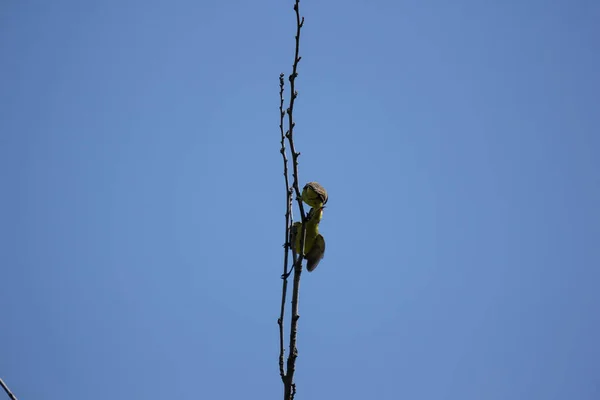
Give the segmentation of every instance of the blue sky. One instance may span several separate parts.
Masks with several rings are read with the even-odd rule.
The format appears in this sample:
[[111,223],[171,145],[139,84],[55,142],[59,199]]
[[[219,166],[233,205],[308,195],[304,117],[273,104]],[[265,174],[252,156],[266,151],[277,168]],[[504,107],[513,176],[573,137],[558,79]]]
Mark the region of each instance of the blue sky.
[[[328,189],[330,199],[321,226],[328,252],[316,271],[302,276],[297,371],[298,399],[597,399],[599,395],[600,279],[600,102],[599,2],[595,1],[304,1],[300,4],[304,18],[296,113],[296,144],[301,154],[300,181],[318,180]],[[291,1],[56,1],[3,2],[0,12],[0,160],[1,376],[21,399],[196,399],[283,398],[277,360],[285,196],[278,133],[278,74],[291,72],[295,18]]]

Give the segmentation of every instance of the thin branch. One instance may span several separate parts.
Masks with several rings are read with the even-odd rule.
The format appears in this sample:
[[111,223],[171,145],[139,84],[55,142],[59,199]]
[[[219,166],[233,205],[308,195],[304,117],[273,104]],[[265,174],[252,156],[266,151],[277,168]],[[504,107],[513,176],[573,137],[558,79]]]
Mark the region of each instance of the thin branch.
[[296,388],[293,380],[295,371],[295,363],[298,353],[296,345],[297,341],[297,326],[299,317],[298,310],[299,287],[302,270],[302,261],[304,257],[304,249],[306,230],[306,216],[304,209],[298,182],[298,158],[300,153],[296,152],[293,139],[293,130],[295,126],[293,119],[293,110],[296,98],[298,94],[295,88],[295,80],[298,75],[297,70],[298,64],[302,58],[299,55],[300,37],[300,33],[305,19],[300,17],[299,8],[299,0],[295,0],[294,8],[296,15],[297,28],[295,39],[295,53],[292,73],[289,77],[290,87],[290,102],[287,110],[289,129],[286,135],[289,143],[292,157],[293,175],[293,185],[300,212],[302,224],[299,256],[294,265],[294,278],[292,294],[292,310],[290,336],[289,351],[287,362],[287,369],[286,378],[284,384],[284,400],[292,400],[295,394]]
[[288,164],[285,145],[284,120],[285,113],[283,109],[284,99],[283,95],[284,89],[284,74],[282,73],[279,78],[280,84],[280,124],[279,124],[281,136],[281,152],[283,160],[283,164],[286,192],[286,211],[285,218],[286,222],[285,231],[284,258],[283,273],[282,296],[280,314],[278,319],[279,331],[279,368],[281,378],[285,385],[284,355],[285,351],[284,346],[284,326],[283,328],[285,309],[285,305],[287,293],[289,254],[290,247],[294,245],[290,243],[290,232],[292,217],[292,195],[293,191],[290,187],[289,183]]
[[7,394],[11,400],[17,400],[16,396],[13,394],[1,378],[0,379],[0,384]]

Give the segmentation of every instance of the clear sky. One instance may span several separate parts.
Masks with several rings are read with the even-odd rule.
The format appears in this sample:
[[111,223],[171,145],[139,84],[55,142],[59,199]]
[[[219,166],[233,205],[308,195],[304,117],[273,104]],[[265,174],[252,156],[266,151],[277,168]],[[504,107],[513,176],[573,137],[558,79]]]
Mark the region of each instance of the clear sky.
[[[330,198],[320,229],[328,242],[325,258],[314,273],[302,275],[296,399],[597,400],[600,396],[600,97],[600,4],[597,0],[302,1],[304,23],[296,116],[296,143],[301,154],[300,180],[322,182]],[[101,2],[59,1],[4,1],[0,7],[0,375],[21,399],[79,400],[116,399],[282,399],[277,360],[285,197],[278,129],[278,75],[291,69],[295,23],[292,1],[105,0]]]

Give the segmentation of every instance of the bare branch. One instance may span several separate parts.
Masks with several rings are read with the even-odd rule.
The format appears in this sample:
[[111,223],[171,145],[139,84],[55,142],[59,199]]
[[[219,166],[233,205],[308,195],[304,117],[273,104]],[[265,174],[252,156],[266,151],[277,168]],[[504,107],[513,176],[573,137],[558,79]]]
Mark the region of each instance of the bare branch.
[[[298,167],[298,160],[300,153],[296,151],[293,138],[295,125],[293,118],[294,105],[298,94],[295,88],[295,81],[298,75],[297,69],[301,59],[299,55],[300,33],[305,19],[300,17],[299,8],[299,0],[295,0],[294,7],[296,19],[295,51],[292,72],[289,76],[290,88],[289,107],[283,112],[284,75],[280,74],[280,114],[281,152],[284,164],[284,175],[286,187],[286,219],[284,267],[281,307],[278,321],[279,329],[279,367],[280,375],[284,384],[284,400],[293,400],[296,392],[296,386],[294,382],[295,362],[298,355],[296,345],[297,339],[298,307],[299,289],[306,234],[306,221],[307,217],[304,208],[299,184]],[[289,353],[287,361],[287,372],[284,363],[284,329],[283,329],[288,278],[293,270],[294,276],[292,294],[292,310],[290,334]],[[299,249],[295,248],[297,244],[291,242],[290,235],[293,222],[292,211],[293,197],[294,192],[300,213],[301,227],[299,234]],[[292,163],[292,183],[290,186],[285,141],[286,137],[289,144]],[[292,269],[288,270],[290,248],[291,249],[293,262]],[[284,134],[284,118],[287,113],[288,119],[288,129]]]
[[293,191],[290,187],[289,183],[288,164],[285,145],[284,121],[285,113],[283,110],[284,99],[283,95],[284,91],[284,74],[282,73],[279,78],[280,84],[280,124],[279,124],[281,136],[281,152],[283,160],[283,164],[286,192],[286,210],[285,219],[286,223],[285,228],[284,259],[283,272],[282,277],[283,281],[282,288],[282,298],[281,302],[280,315],[278,319],[279,331],[279,368],[281,378],[285,385],[284,355],[285,351],[284,346],[284,327],[283,329],[285,310],[285,305],[287,293],[287,279],[289,275],[288,271],[289,257],[289,253],[290,247],[294,245],[290,243],[290,232],[292,217],[292,195]]
[[297,326],[299,317],[298,310],[299,288],[302,269],[302,261],[304,257],[304,250],[306,231],[306,216],[299,187],[298,168],[298,158],[300,154],[295,148],[293,138],[295,124],[293,120],[293,113],[295,101],[298,94],[295,88],[295,81],[298,75],[297,68],[301,58],[299,55],[300,33],[305,19],[300,17],[299,8],[299,0],[295,0],[294,8],[296,16],[297,28],[295,38],[295,53],[292,73],[289,77],[290,87],[290,100],[288,110],[287,108],[289,130],[286,135],[288,140],[292,157],[293,179],[293,186],[301,215],[302,227],[300,234],[300,247],[298,260],[294,260],[294,277],[292,293],[292,310],[290,336],[289,351],[287,362],[287,369],[286,378],[284,382],[284,400],[292,400],[296,391],[296,387],[294,383],[295,364],[298,353],[296,345],[297,341]]

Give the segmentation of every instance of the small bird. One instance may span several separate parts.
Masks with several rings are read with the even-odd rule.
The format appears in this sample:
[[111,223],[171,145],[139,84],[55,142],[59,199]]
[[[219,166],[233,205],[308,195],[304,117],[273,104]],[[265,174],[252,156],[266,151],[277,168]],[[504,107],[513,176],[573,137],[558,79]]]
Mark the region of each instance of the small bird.
[[323,186],[316,182],[308,182],[304,187],[302,193],[302,200],[306,203],[313,208],[322,208],[326,204],[328,200],[328,196],[327,192]]
[[[305,241],[304,245],[305,257],[304,257],[307,261],[307,269],[310,273],[316,268],[323,257],[325,252],[325,241],[323,236],[319,233],[318,226],[322,216],[322,208],[317,209],[312,208],[307,216]],[[302,226],[302,222],[295,222],[291,228],[290,237],[290,241],[292,244],[292,249],[296,254],[300,253],[301,238]]]

